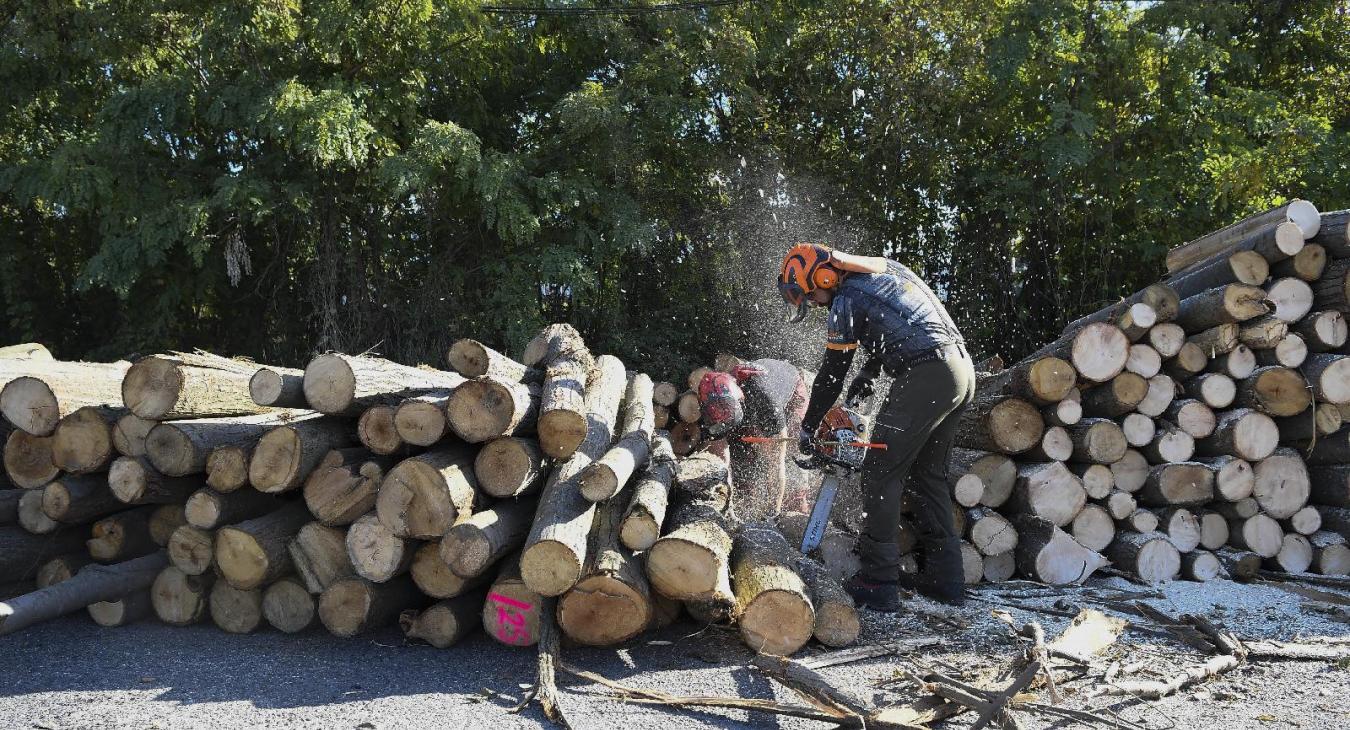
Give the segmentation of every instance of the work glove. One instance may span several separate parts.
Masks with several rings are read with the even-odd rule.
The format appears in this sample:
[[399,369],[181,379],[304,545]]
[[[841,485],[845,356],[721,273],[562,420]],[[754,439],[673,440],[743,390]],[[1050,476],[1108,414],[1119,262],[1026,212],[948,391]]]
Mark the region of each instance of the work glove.
[[850,405],[859,403],[864,400],[871,397],[874,393],[874,375],[864,372],[854,378],[847,391],[845,402]]
[[799,431],[798,444],[800,453],[809,457],[813,457],[817,455],[818,451],[815,441],[814,433],[810,430],[803,426]]

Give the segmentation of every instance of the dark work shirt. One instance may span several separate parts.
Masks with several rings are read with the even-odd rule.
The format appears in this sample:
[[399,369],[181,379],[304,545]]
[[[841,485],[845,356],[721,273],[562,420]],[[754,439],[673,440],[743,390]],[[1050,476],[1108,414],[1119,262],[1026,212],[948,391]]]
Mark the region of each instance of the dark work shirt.
[[933,351],[945,345],[963,344],[963,339],[952,319],[934,292],[912,271],[898,262],[888,261],[886,274],[848,274],[840,284],[834,295],[829,314],[827,349],[846,351],[860,347],[883,364],[893,377],[917,359],[930,357]]

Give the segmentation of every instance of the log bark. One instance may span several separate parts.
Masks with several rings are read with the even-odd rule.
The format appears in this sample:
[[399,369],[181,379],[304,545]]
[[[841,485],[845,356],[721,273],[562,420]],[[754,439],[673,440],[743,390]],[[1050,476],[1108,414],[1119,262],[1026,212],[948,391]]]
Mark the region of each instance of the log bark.
[[1227,323],[1218,325],[1189,337],[1187,341],[1202,349],[1207,358],[1211,359],[1231,351],[1241,344],[1240,338],[1242,327],[1235,323]]
[[1044,422],[1038,410],[1031,404],[1018,398],[995,396],[977,400],[962,414],[955,444],[967,448],[1014,454],[1025,452],[1039,444],[1044,428]]
[[1229,544],[1234,547],[1252,552],[1263,558],[1271,558],[1276,556],[1283,544],[1283,531],[1275,520],[1264,514],[1256,514],[1244,519],[1230,519],[1230,527]]
[[1324,271],[1329,258],[1325,247],[1315,243],[1305,243],[1304,247],[1292,257],[1276,264],[1269,269],[1274,276],[1282,278],[1291,277],[1307,282],[1317,281]]
[[305,397],[311,408],[325,414],[355,417],[367,408],[376,405],[396,405],[405,398],[429,391],[454,389],[465,381],[460,374],[398,364],[381,358],[368,356],[352,356],[339,353],[329,353],[317,356],[305,367],[304,384]]
[[[460,438],[471,443],[481,443],[503,436],[531,433],[538,427],[542,395],[538,385],[499,380],[485,376],[467,382],[450,394],[445,410],[448,427]],[[548,423],[558,427],[565,417],[555,414]]]
[[113,496],[122,503],[130,505],[157,504],[181,504],[202,485],[202,479],[193,477],[169,477],[160,473],[144,458],[119,457],[110,466],[107,477],[107,483]]
[[1130,493],[1137,491],[1141,488],[1148,477],[1151,467],[1142,454],[1134,450],[1127,450],[1120,460],[1110,464],[1116,487],[1121,490]]
[[69,580],[0,603],[0,635],[11,634],[38,623],[81,610],[92,603],[118,599],[134,592],[143,591],[152,584],[159,573],[168,563],[163,553],[155,553],[138,559],[108,566],[89,566]]
[[225,581],[217,581],[212,587],[209,598],[209,611],[212,622],[219,628],[228,633],[239,634],[252,633],[263,625],[263,589],[236,589]]
[[1230,548],[1224,548],[1214,552],[1224,570],[1233,580],[1242,581],[1248,581],[1257,577],[1261,568],[1262,558],[1254,553]]
[[1253,470],[1255,479],[1252,494],[1265,513],[1276,520],[1289,518],[1307,504],[1310,493],[1310,476],[1304,461],[1294,449],[1280,448],[1267,458],[1256,463]]
[[1314,305],[1317,309],[1328,310],[1334,310],[1344,312],[1350,311],[1350,259],[1336,259],[1329,263],[1320,279],[1312,284],[1314,295]]
[[249,396],[258,406],[289,408],[306,408],[308,405],[304,395],[303,380],[304,370],[274,366],[267,366],[259,368],[249,379]]
[[625,547],[636,552],[648,550],[660,536],[665,520],[673,475],[675,459],[668,436],[663,432],[657,432],[652,441],[651,454],[646,468],[638,477],[620,528],[620,537]]
[[1153,467],[1143,487],[1135,496],[1140,504],[1153,507],[1184,506],[1204,506],[1214,498],[1214,473],[1204,464],[1197,462],[1183,462],[1157,465]]
[[455,443],[402,461],[390,470],[381,484],[376,501],[376,510],[381,522],[397,537],[424,539],[438,539],[458,520],[466,517],[485,505],[486,499],[479,490],[473,469],[474,451],[462,443]]
[[1247,408],[1236,408],[1218,414],[1214,435],[1196,441],[1196,454],[1203,456],[1216,456],[1231,455],[1251,461],[1258,461],[1270,455],[1278,445],[1279,431],[1275,423],[1269,416]]
[[1015,554],[1018,571],[1026,577],[1053,585],[1080,583],[1108,562],[1101,555],[1080,545],[1056,525],[1039,517],[1024,514],[1017,517],[1013,522],[1019,533],[1019,539]]
[[517,437],[503,437],[489,442],[482,447],[475,459],[474,470],[479,482],[480,489],[487,495],[498,498],[507,498],[525,496],[536,493],[539,489],[545,476],[547,463],[536,441]]
[[433,446],[450,432],[445,409],[451,397],[451,391],[436,391],[404,399],[394,411],[393,420],[396,433],[401,441],[414,446],[427,447]]
[[1334,310],[1312,312],[1302,320],[1291,325],[1291,330],[1302,338],[1309,352],[1318,353],[1334,351],[1343,347],[1347,340],[1347,324],[1343,312]]
[[150,506],[123,511],[95,522],[90,529],[90,539],[86,541],[86,548],[93,559],[102,563],[109,563],[132,559],[154,552],[159,549],[150,532],[150,519],[157,508]]
[[395,423],[395,406],[378,404],[365,409],[357,421],[356,428],[357,437],[361,444],[374,453],[380,455],[394,455],[404,448],[404,443]]
[[796,558],[793,566],[807,588],[815,616],[813,635],[821,644],[834,648],[840,648],[853,645],[860,634],[861,624],[857,609],[852,598],[843,588],[839,581],[821,564],[807,557]]
[[1313,548],[1313,561],[1311,567],[1314,572],[1322,575],[1335,576],[1350,574],[1350,545],[1344,537],[1337,533],[1326,531],[1320,531],[1308,537]]
[[1040,405],[1049,405],[1064,399],[1075,385],[1077,374],[1070,362],[1058,357],[1048,356],[1035,358],[1019,363],[980,383],[978,390],[982,393],[1004,394],[1016,396]]
[[972,508],[966,512],[969,538],[972,545],[983,555],[994,555],[1010,551],[1017,546],[1018,536],[1016,530],[1008,520],[1001,515],[986,507]]
[[1271,261],[1278,261],[1296,254],[1301,249],[1304,240],[1316,235],[1321,224],[1317,208],[1308,201],[1296,199],[1281,206],[1245,218],[1217,231],[1212,232],[1172,249],[1167,256],[1167,270],[1172,273],[1178,272],[1223,250],[1255,250]]
[[1099,552],[1107,547],[1113,540],[1115,533],[1115,523],[1111,516],[1106,509],[1095,504],[1086,504],[1070,524],[1069,532],[1075,541],[1087,549]]
[[225,493],[239,490],[248,485],[249,473],[249,466],[255,443],[219,446],[211,450],[206,463],[206,484],[219,492]]
[[183,505],[171,504],[158,506],[152,514],[150,521],[150,531],[152,539],[156,544],[162,547],[167,547],[172,533],[179,527],[186,525],[185,509]]
[[447,353],[447,361],[451,368],[466,378],[474,378],[486,376],[508,382],[528,382],[537,383],[543,380],[543,371],[528,367],[474,339],[460,339],[451,345]]
[[1181,571],[1181,559],[1179,551],[1163,534],[1155,532],[1146,533],[1122,532],[1116,538],[1106,552],[1112,563],[1121,569],[1133,574],[1146,583],[1155,584],[1173,580]]
[[402,611],[423,606],[427,602],[408,576],[402,576],[387,583],[373,583],[357,578],[349,578],[336,582],[323,592],[319,600],[318,611],[321,622],[333,634],[340,637],[350,638],[395,622]]
[[317,601],[299,580],[293,577],[283,577],[269,586],[263,593],[262,609],[263,615],[268,624],[284,633],[298,633],[304,631],[314,625],[317,619]]
[[87,611],[92,621],[102,627],[110,628],[128,625],[153,615],[154,611],[149,589],[129,594],[113,601],[102,601],[89,604]]
[[112,433],[113,443],[117,451],[124,456],[139,457],[146,455],[145,446],[145,441],[149,432],[158,422],[142,418],[131,413],[126,413],[117,420],[113,427]]
[[1248,497],[1234,502],[1217,502],[1211,505],[1214,510],[1229,520],[1245,520],[1260,513],[1259,506],[1253,498]]
[[1329,257],[1344,258],[1350,257],[1350,226],[1346,226],[1350,219],[1350,210],[1341,210],[1327,213],[1321,213],[1319,231],[1307,240],[1308,244],[1322,245],[1326,250]]
[[1312,501],[1318,504],[1336,507],[1350,507],[1350,464],[1316,465],[1309,469],[1309,495]]
[[519,550],[523,545],[531,527],[535,511],[534,500],[526,499],[517,501],[502,501],[485,510],[480,511],[452,526],[439,543],[440,556],[455,574],[463,578],[473,578],[487,573],[504,557]]
[[60,420],[52,436],[52,457],[54,465],[68,473],[85,474],[103,471],[117,454],[112,441],[112,424],[122,411],[111,409],[85,407],[74,411]]
[[254,444],[270,429],[296,419],[305,417],[313,412],[279,410],[260,415],[223,418],[209,418],[162,422],[152,428],[145,439],[146,456],[159,471],[170,476],[205,473],[209,457],[215,448],[226,446],[242,446]]
[[1177,294],[1168,283],[1158,283],[1149,286],[1107,307],[1073,321],[1066,326],[1064,334],[1082,330],[1087,325],[1093,323],[1108,323],[1116,321],[1135,304],[1142,303],[1153,309],[1157,323],[1169,322],[1175,317],[1180,299]]
[[1288,335],[1288,322],[1271,315],[1264,315],[1243,323],[1239,328],[1239,342],[1254,351],[1273,349]]
[[540,497],[537,516],[521,558],[522,575],[531,589],[547,597],[558,596],[577,583],[585,562],[587,538],[594,515],[594,505],[581,494],[578,482],[579,472],[609,449],[626,378],[622,363],[611,356],[602,356],[596,360],[595,372],[586,378],[590,385],[586,393],[585,409],[588,425],[586,437],[565,462],[555,466]]
[[520,574],[519,559],[518,554],[504,560],[500,571],[489,588],[482,610],[482,624],[487,634],[503,645],[522,647],[538,644],[540,629],[541,609],[544,598],[528,588]]
[[300,528],[286,547],[297,577],[309,593],[317,595],[339,580],[356,576],[356,570],[347,548],[347,530],[324,525],[318,522],[310,522]]
[[598,506],[590,535],[583,577],[558,600],[557,622],[566,635],[580,644],[592,646],[611,646],[629,640],[646,629],[652,620],[653,610],[650,587],[641,567],[631,553],[618,542],[623,506],[611,501]]
[[293,565],[287,550],[287,543],[311,518],[303,502],[293,502],[271,513],[220,529],[215,534],[215,563],[223,578],[236,587],[244,589],[258,588],[290,572]]
[[1081,403],[1085,415],[1103,418],[1116,418],[1134,410],[1146,396],[1149,388],[1148,381],[1135,373],[1123,372],[1107,383],[1083,391]]
[[813,636],[815,619],[814,610],[805,585],[793,568],[794,552],[780,533],[770,527],[746,524],[737,536],[733,561],[732,583],[737,601],[738,626],[743,642],[755,652],[787,656],[799,650]]
[[1272,266],[1261,254],[1250,250],[1240,251],[1222,251],[1206,260],[1188,268],[1185,272],[1166,280],[1179,297],[1183,299],[1216,287],[1234,283],[1259,286],[1268,279]]
[[294,420],[285,425],[277,426],[267,431],[256,444],[249,465],[249,481],[257,491],[275,494],[299,488],[330,451],[355,445],[349,424],[341,420],[320,416],[311,416]]
[[423,593],[434,598],[442,599],[460,596],[488,583],[491,576],[490,571],[470,578],[463,578],[455,574],[451,568],[441,556],[439,544],[435,542],[427,542],[416,548],[409,569],[414,582]]
[[1093,322],[1067,334],[1033,354],[1029,358],[1053,356],[1068,360],[1083,379],[1098,383],[1107,381],[1119,374],[1123,369],[1127,360],[1130,340],[1117,326],[1103,322]]
[[541,391],[537,428],[541,448],[545,454],[554,459],[567,459],[576,451],[587,436],[588,428],[585,398],[590,374],[594,361],[580,334],[569,325],[555,325],[549,326],[540,336],[546,340],[548,356],[542,363],[545,369],[545,378]]
[[1271,313],[1274,317],[1287,323],[1297,322],[1312,310],[1314,303],[1314,292],[1307,282],[1297,278],[1289,277],[1275,280],[1266,286],[1267,300],[1273,304]]
[[665,535],[656,540],[648,552],[646,569],[652,587],[669,598],[684,601],[695,599],[714,593],[717,587],[719,575],[727,572],[732,545],[725,514],[729,506],[730,490],[726,483],[702,484],[687,481],[676,488],[678,499],[667,519],[669,527]]
[[1009,504],[1015,511],[1036,516],[1058,526],[1068,525],[1082,508],[1086,501],[1086,494],[1079,479],[1062,462],[1051,462],[1047,464],[1023,464],[1019,466],[1017,482]]
[[1249,498],[1255,485],[1255,476],[1250,461],[1231,455],[1221,455],[1196,459],[1215,473],[1215,484],[1216,498],[1228,502],[1236,502]]
[[334,527],[348,525],[375,508],[377,493],[387,469],[393,465],[392,459],[372,456],[362,448],[348,448],[330,451],[308,477],[303,488],[304,500],[310,511],[321,523]]
[[578,476],[581,492],[589,501],[598,502],[614,498],[626,486],[636,469],[646,463],[648,459],[655,427],[651,406],[651,380],[646,374],[638,373],[630,376],[625,397],[624,420],[620,431],[623,435],[603,456],[583,469]]
[[397,534],[372,513],[357,519],[348,529],[345,536],[347,553],[357,575],[372,582],[382,583],[408,572],[420,543]]
[[0,489],[0,526],[7,525],[18,524],[19,504],[23,491],[18,489]]
[[400,626],[408,639],[424,641],[434,647],[444,649],[453,646],[482,626],[481,610],[484,596],[481,591],[438,602],[420,612],[415,610],[404,611],[399,618]]
[[204,488],[191,493],[185,504],[185,518],[189,524],[203,530],[210,530],[262,516],[278,509],[286,504],[274,496],[250,490],[222,494],[208,488]]
[[1230,284],[1202,292],[1182,300],[1176,321],[1189,334],[1194,334],[1225,323],[1240,323],[1270,312],[1270,307],[1266,300],[1267,293],[1260,288],[1241,284]]
[[106,478],[101,475],[65,475],[50,483],[43,489],[42,510],[50,519],[66,524],[83,524],[125,509],[126,505],[117,499],[108,486]]
[[81,569],[94,561],[87,554],[77,552],[55,557],[46,561],[38,568],[34,580],[35,586],[40,589],[55,585],[71,578]]
[[1305,460],[1308,464],[1321,466],[1344,463],[1350,463],[1350,428],[1344,428],[1324,438],[1319,439],[1314,443],[1309,442],[1297,444],[1303,450]]
[[143,358],[130,367],[121,383],[121,400],[135,415],[152,420],[164,420],[253,415],[267,412],[270,408],[256,404],[250,393],[249,381],[261,367],[253,363],[227,359],[204,353],[172,353]]
[[152,603],[157,617],[165,623],[176,626],[185,626],[198,623],[206,616],[210,590],[215,580],[215,574],[189,575],[172,565],[163,569],[154,580],[151,589]]
[[212,532],[198,529],[189,525],[181,525],[171,534],[167,547],[170,562],[183,574],[193,576],[207,574],[214,562],[214,536]]
[[18,429],[35,436],[51,435],[61,419],[83,407],[121,408],[122,402],[120,386],[129,364],[124,362],[110,363],[96,363],[49,361],[34,359],[0,358],[0,414]]
[[35,489],[43,486],[57,477],[60,471],[52,461],[52,437],[34,436],[24,431],[16,429],[9,434],[5,442],[3,459],[6,475],[15,486],[26,489]]

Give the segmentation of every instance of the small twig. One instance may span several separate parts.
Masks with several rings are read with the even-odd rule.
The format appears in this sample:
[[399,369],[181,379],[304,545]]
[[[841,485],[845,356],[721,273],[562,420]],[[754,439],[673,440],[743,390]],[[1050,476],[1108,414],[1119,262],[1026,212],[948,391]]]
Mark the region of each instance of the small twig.
[[1006,689],[991,699],[990,706],[987,710],[981,712],[969,730],[980,730],[991,722],[997,714],[1005,712],[1009,704],[1015,696],[1029,685],[1039,673],[1042,665],[1039,661],[1032,661],[1023,671]]
[[1048,652],[1046,648],[1044,631],[1038,622],[1032,622],[1023,626],[1021,632],[1023,636],[1030,634],[1032,645],[1029,655],[1039,664],[1043,671],[1050,696],[1055,703],[1061,703],[1065,700],[1057,687],[1054,679]]

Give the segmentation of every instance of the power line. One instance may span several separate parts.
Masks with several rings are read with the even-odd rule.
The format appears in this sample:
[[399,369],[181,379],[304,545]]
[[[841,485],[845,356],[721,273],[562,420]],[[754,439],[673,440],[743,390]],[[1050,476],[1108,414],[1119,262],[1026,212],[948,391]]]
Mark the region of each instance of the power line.
[[646,13],[691,10],[699,10],[741,4],[746,0],[703,0],[698,2],[691,1],[662,3],[650,5],[630,5],[606,7],[591,6],[587,7],[567,7],[483,5],[479,7],[484,13],[527,15],[637,15]]

